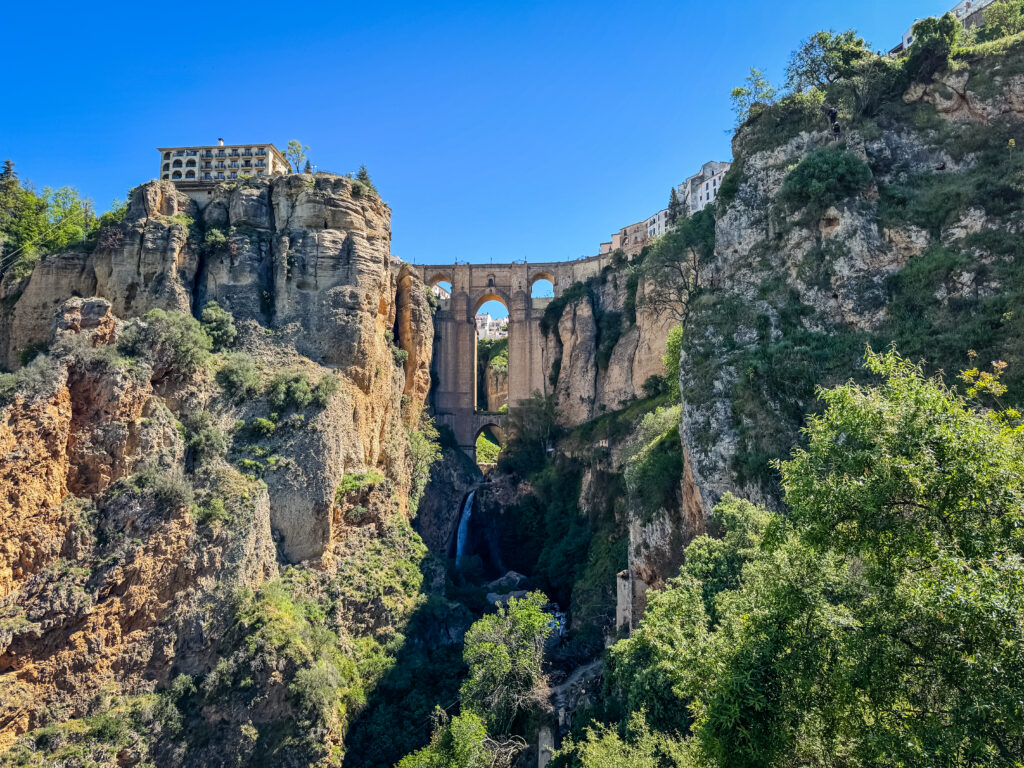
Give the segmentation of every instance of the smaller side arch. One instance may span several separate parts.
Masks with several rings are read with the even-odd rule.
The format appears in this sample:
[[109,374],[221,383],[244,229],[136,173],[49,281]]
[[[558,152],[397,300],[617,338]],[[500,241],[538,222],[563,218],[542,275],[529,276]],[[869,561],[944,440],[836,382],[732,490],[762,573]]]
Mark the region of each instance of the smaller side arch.
[[508,311],[512,304],[511,299],[503,290],[489,287],[486,291],[477,298],[472,306],[472,313],[474,316],[485,303],[492,300],[501,302]]

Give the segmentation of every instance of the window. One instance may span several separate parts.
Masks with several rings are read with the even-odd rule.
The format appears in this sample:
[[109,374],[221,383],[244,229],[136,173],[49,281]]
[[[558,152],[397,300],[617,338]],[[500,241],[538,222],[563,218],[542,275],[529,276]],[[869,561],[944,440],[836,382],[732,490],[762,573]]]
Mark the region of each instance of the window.
[[171,155],[171,153],[169,152],[165,152],[164,155],[164,159],[170,159]]
[[166,180],[169,179],[169,175],[168,173],[164,173],[162,177],[162,179]]
[[245,160],[243,164],[246,168],[252,167],[252,162],[249,160]]
[[243,154],[246,156],[250,156],[253,154],[251,149],[246,149]]
[[196,161],[194,159],[190,159],[186,161],[186,167],[193,167],[193,169],[196,165]]
[[211,166],[211,162],[207,161],[205,163],[204,161],[203,168],[205,169],[209,169],[213,166]]
[[256,175],[261,177],[264,175],[264,171],[262,170],[258,170]]
[[186,154],[191,157],[192,156],[196,156],[198,151],[194,150],[188,150]]
[[170,164],[168,163],[164,163],[162,169],[162,170],[167,171],[171,170],[170,169]]
[[177,157],[184,156],[184,151],[182,150],[177,150],[179,151],[175,151],[174,155]]
[[238,175],[236,172],[231,172],[230,174],[230,178],[232,179],[236,179]]
[[205,173],[204,176],[204,180],[211,180],[211,174],[209,173]]
[[239,166],[238,161],[231,161],[230,166],[232,168],[238,168]]
[[195,177],[195,171],[191,170],[190,170],[186,172],[185,177],[187,179],[194,179]]
[[239,150],[235,149],[231,151],[231,156],[236,157],[238,157],[240,153],[239,154]]
[[204,154],[204,156],[208,158],[212,158],[213,154],[212,150],[206,150]]
[[224,180],[225,176],[223,172],[218,172],[215,177],[219,180]]
[[217,153],[217,157],[226,157],[226,154],[225,150],[218,150]]
[[174,171],[172,175],[172,179],[180,179],[181,177],[181,171]]
[[226,161],[220,160],[222,161],[218,161],[216,166],[218,169],[222,169],[226,167],[225,162]]
[[256,166],[260,168],[264,167],[264,161],[261,159],[256,161]]
[[257,156],[261,156],[265,155],[265,150],[262,148],[258,148],[256,151]]
[[174,168],[178,168],[182,167],[182,161],[177,159],[173,161],[173,166]]

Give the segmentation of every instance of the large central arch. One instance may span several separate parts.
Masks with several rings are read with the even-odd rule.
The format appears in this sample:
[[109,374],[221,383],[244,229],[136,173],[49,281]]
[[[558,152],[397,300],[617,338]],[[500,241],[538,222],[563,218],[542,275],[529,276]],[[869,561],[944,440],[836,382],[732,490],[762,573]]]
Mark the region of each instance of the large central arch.
[[530,298],[533,283],[541,279],[551,280],[556,298],[568,286],[598,274],[611,261],[608,255],[578,261],[541,263],[426,265],[417,268],[426,285],[432,285],[443,280],[452,283],[451,298],[436,312],[432,405],[437,422],[451,427],[459,444],[471,457],[475,455],[475,437],[484,423],[477,423],[482,418],[505,430],[505,418],[491,414],[476,414],[476,310],[489,299],[501,300],[509,309],[509,383],[508,402],[511,409],[536,391],[547,392],[550,388],[548,377],[552,361],[544,359],[544,339],[539,323],[551,298]]

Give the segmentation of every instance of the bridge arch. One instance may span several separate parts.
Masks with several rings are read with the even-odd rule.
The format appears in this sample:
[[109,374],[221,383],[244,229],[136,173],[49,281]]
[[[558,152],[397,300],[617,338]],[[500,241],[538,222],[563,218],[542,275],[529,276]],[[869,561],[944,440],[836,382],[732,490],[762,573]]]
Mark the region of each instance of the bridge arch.
[[430,278],[424,281],[428,287],[432,287],[442,282],[446,282],[454,286],[454,282],[451,274],[444,272],[435,272]]
[[483,305],[490,301],[497,301],[503,304],[506,310],[511,310],[512,303],[510,297],[501,290],[493,289],[489,289],[479,296],[472,308],[472,315],[475,316],[479,311]]

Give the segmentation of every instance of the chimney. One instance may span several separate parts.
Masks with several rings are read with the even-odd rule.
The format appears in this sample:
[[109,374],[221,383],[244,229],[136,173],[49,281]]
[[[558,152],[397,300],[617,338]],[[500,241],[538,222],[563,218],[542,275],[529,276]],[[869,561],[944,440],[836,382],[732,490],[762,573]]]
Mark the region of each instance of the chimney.
[[222,138],[218,138],[218,145],[220,146],[224,146],[224,139]]

